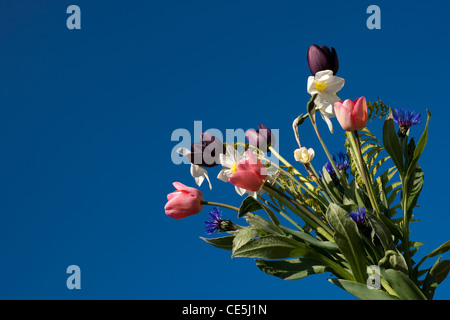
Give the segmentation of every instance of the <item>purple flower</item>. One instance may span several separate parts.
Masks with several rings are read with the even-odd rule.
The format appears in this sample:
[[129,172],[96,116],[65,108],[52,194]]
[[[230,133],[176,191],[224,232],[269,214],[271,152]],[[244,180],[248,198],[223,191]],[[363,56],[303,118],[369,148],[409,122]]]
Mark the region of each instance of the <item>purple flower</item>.
[[264,152],[266,152],[269,147],[275,145],[275,139],[274,135],[269,128],[261,124],[259,124],[257,129],[258,130],[250,129],[246,131],[246,137],[250,144],[257,147],[258,148]]
[[[348,156],[348,155],[341,151],[334,155],[332,157],[338,170],[343,172],[346,173],[346,172],[350,167],[350,160]],[[327,162],[324,166],[325,168],[332,178],[337,176],[336,175],[335,170],[330,162]]]
[[365,224],[366,212],[366,208],[362,207],[360,208],[358,208],[357,211],[353,211],[349,213],[350,217],[355,221],[358,227],[363,227]]
[[216,232],[222,232],[236,230],[236,226],[229,220],[223,220],[221,211],[216,207],[214,207],[212,211],[209,212],[210,219],[206,221],[205,220],[206,234],[210,235]]
[[313,76],[320,71],[331,70],[335,76],[338,71],[339,67],[339,63],[336,51],[332,46],[331,50],[326,46],[324,45],[320,47],[317,45],[313,45],[308,48],[307,58],[308,66]]
[[212,167],[216,166],[220,163],[219,158],[220,154],[227,152],[222,142],[213,135],[207,132],[200,134],[201,141],[197,143],[191,144],[191,152],[187,154],[187,157],[191,163],[205,167]]
[[393,112],[393,120],[398,124],[399,128],[398,134],[401,138],[405,137],[408,130],[411,126],[415,125],[420,123],[421,114],[418,112],[411,110],[399,109],[395,109]]
[[210,235],[218,231],[219,231],[222,218],[221,220],[222,215],[218,208],[216,207],[211,211],[209,212],[210,220],[206,221],[205,220],[206,228],[206,235]]

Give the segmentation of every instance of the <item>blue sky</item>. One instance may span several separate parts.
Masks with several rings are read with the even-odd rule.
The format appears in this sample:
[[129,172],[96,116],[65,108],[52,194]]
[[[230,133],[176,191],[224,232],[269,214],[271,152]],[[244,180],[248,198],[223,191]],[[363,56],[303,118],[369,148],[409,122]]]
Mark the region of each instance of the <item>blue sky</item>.
[[[306,52],[311,43],[336,47],[340,62],[339,76],[347,79],[339,97],[355,99],[363,95],[371,102],[379,96],[387,105],[432,112],[429,140],[420,164],[425,174],[425,185],[414,217],[421,220],[411,226],[413,240],[426,243],[416,255],[421,256],[448,240],[449,210],[446,204],[448,173],[447,75],[450,46],[448,42],[450,4],[443,1],[325,1],[142,1],[136,4],[126,1],[29,1],[17,0],[0,3],[0,152],[0,299],[353,299],[350,295],[326,281],[328,274],[290,282],[261,273],[251,259],[231,258],[229,252],[213,248],[202,241],[207,211],[183,220],[173,220],[165,215],[163,208],[175,180],[194,187],[187,165],[173,165],[170,155],[176,143],[170,140],[172,132],[181,127],[193,132],[194,121],[202,121],[204,129],[215,128],[220,130],[256,128],[259,123],[280,130],[280,153],[293,162],[294,139],[291,128],[292,120],[304,111],[307,100],[306,79],[310,75],[306,62]],[[214,178],[219,169],[212,168],[213,191],[204,185],[200,188],[206,199],[239,206],[241,199],[231,186]],[[320,128],[333,153],[343,148],[343,131],[334,119],[335,135],[329,134],[323,121]],[[66,9],[71,3],[81,7],[81,30],[68,30]],[[375,3],[381,8],[381,30],[368,30],[366,8]],[[81,268],[81,290],[68,290],[66,268],[74,264]],[[320,150],[311,127],[305,126],[301,141]],[[450,285],[445,282],[437,289],[435,299],[450,298]],[[369,128],[378,134],[382,123],[372,121]],[[325,161],[325,155],[317,151],[316,163]],[[424,123],[413,129],[417,137],[424,128]],[[224,210],[226,217],[235,218],[234,212]]]

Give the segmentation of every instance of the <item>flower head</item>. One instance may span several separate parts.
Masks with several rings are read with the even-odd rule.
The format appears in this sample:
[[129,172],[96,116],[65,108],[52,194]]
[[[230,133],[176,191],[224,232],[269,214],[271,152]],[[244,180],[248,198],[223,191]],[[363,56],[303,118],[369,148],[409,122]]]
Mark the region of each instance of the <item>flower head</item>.
[[[332,156],[333,161],[335,162],[336,168],[344,173],[350,168],[350,161],[349,156],[345,153],[341,151],[340,150],[337,154]],[[324,166],[326,170],[330,175],[332,178],[336,177],[336,174],[334,169],[331,163],[327,162]]]
[[229,182],[239,188],[255,192],[259,191],[262,187],[268,176],[267,174],[267,170],[262,163],[258,160],[250,148],[247,154],[249,159],[243,159],[238,162],[235,168],[232,168],[232,173],[229,178]]
[[333,75],[333,71],[328,70],[318,72],[313,76],[309,76],[307,84],[307,91],[312,95],[317,95],[314,101],[323,119],[327,124],[331,133],[333,133],[333,127],[330,118],[335,117],[334,103],[340,101],[340,99],[336,93],[344,86],[345,80],[342,78],[337,77]]
[[399,125],[399,129],[398,134],[401,137],[405,137],[408,130],[411,126],[418,124],[422,121],[420,120],[421,116],[422,115],[418,112],[411,110],[399,109],[395,109],[393,112],[393,120]]
[[205,220],[206,234],[210,235],[216,232],[221,232],[235,230],[235,227],[233,223],[229,220],[223,220],[221,211],[216,207],[214,207],[212,211],[209,212],[210,219],[206,221]]
[[315,155],[315,151],[311,148],[307,149],[305,147],[301,147],[303,148],[297,149],[294,152],[294,156],[295,160],[300,162],[304,164],[309,163],[313,159]]
[[366,208],[362,207],[360,207],[355,211],[353,211],[349,213],[350,217],[355,221],[358,227],[362,227],[365,225],[366,213]]
[[343,102],[334,102],[336,116],[342,128],[347,131],[353,131],[362,130],[366,125],[368,117],[367,108],[367,103],[365,97],[361,97],[353,101],[348,99]]
[[174,182],[173,185],[177,190],[167,195],[168,202],[165,206],[165,213],[170,217],[177,219],[185,218],[185,217],[199,213],[202,210],[204,197],[200,191],[194,188],[188,187],[183,184],[178,182]]
[[320,46],[317,45],[313,45],[309,47],[307,55],[307,60],[309,69],[313,76],[319,71],[328,70],[332,70],[335,76],[338,71],[339,67],[339,63],[336,51],[332,46],[331,49],[324,45]]
[[222,215],[218,208],[216,206],[213,210],[209,212],[210,219],[206,221],[205,220],[206,228],[206,234],[210,235],[214,233],[219,230],[222,219],[221,220]]
[[246,135],[247,140],[248,140],[251,145],[255,146],[264,152],[267,152],[267,150],[270,146],[274,146],[275,144],[275,137],[271,130],[265,126],[261,124],[259,124],[257,130],[251,129],[247,130]]
[[204,167],[213,167],[219,165],[219,158],[220,154],[225,153],[225,148],[222,142],[213,135],[207,132],[205,132],[200,135],[201,141],[197,143],[193,143],[191,146],[191,152],[188,154],[186,156],[192,164],[198,165]]

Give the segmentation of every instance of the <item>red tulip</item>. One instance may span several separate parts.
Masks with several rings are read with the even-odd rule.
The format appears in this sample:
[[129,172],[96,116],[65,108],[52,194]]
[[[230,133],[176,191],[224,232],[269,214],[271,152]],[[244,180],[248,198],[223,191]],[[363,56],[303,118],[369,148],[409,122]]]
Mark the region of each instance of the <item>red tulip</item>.
[[188,187],[178,182],[174,182],[173,185],[178,190],[167,195],[168,202],[165,206],[165,213],[170,217],[177,219],[185,218],[185,217],[199,213],[202,210],[203,206],[202,202],[204,198],[201,192],[194,188]]
[[234,171],[229,178],[229,182],[238,187],[250,191],[259,191],[262,187],[267,177],[267,171],[263,164],[259,161],[250,149],[248,151],[248,159],[243,159],[238,162]]
[[367,105],[365,97],[361,97],[353,101],[348,99],[343,102],[338,102],[334,103],[336,116],[340,124],[344,130],[349,131],[353,131],[362,130],[366,125],[368,117],[367,110]]

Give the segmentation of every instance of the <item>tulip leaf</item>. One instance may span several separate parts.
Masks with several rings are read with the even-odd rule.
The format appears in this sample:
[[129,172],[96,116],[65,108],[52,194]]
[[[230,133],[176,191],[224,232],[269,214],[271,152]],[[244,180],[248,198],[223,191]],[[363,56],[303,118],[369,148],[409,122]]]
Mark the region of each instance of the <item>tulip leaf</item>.
[[393,161],[399,172],[402,175],[404,171],[403,157],[402,150],[396,130],[392,114],[392,110],[390,110],[385,120],[383,127],[383,142],[385,149]]
[[326,214],[328,222],[334,230],[334,240],[347,260],[354,276],[355,280],[361,283],[365,283],[367,276],[366,270],[367,270],[366,256],[364,246],[356,224],[349,215],[349,213],[344,209],[331,202]]
[[231,251],[232,250],[233,242],[233,241],[235,237],[234,235],[232,236],[227,236],[215,238],[208,238],[200,237],[200,239],[201,239],[217,248],[223,249]]
[[329,279],[330,282],[345,290],[361,300],[398,300],[398,297],[391,295],[380,290],[375,288],[370,288],[365,284],[360,283],[352,281],[339,279]]
[[265,236],[253,238],[238,248],[233,252],[232,257],[246,257],[264,259],[283,259],[302,256],[306,255],[310,253],[315,253],[307,245],[296,241],[286,237],[278,236],[274,236]]
[[301,279],[313,274],[317,274],[327,272],[332,272],[332,269],[329,268],[321,262],[313,258],[303,257],[304,258],[289,259],[280,261],[266,260],[255,260],[256,264],[259,269],[267,274],[280,278],[284,280],[296,280]]

